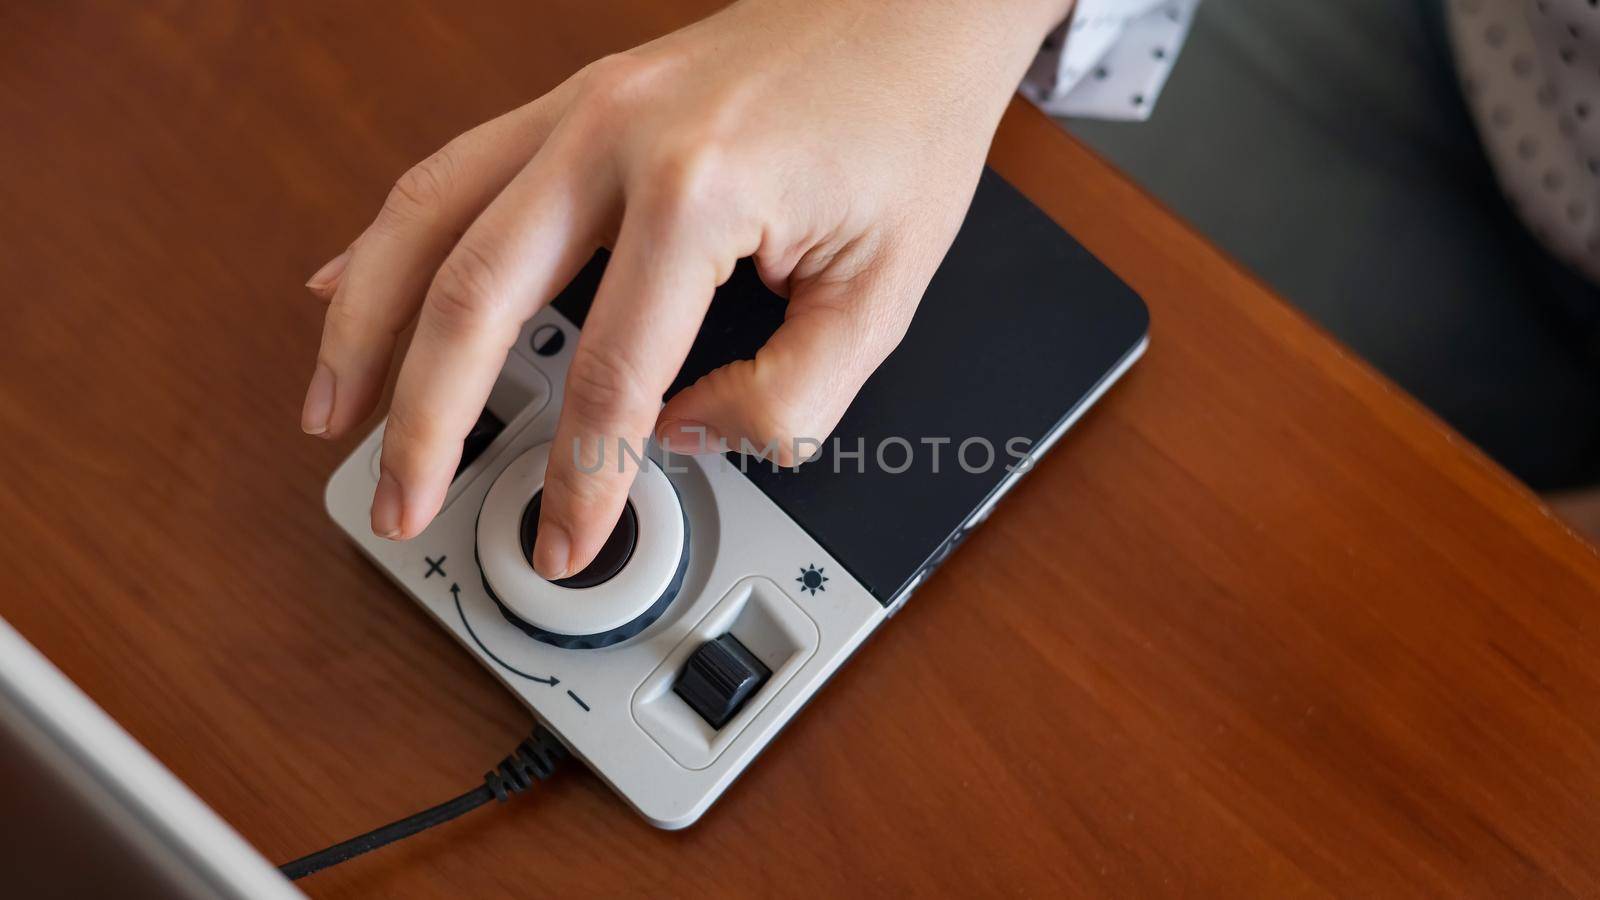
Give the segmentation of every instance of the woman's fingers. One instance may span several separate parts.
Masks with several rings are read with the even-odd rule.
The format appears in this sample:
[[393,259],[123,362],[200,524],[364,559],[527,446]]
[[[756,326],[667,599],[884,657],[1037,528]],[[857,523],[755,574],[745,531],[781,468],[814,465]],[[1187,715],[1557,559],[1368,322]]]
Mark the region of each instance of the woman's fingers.
[[866,380],[901,340],[929,276],[910,270],[894,276],[876,268],[847,281],[797,287],[784,322],[752,360],[740,361],[716,369],[673,397],[660,414],[656,429],[657,441],[674,452],[693,454],[731,450],[759,455],[781,466],[798,465],[818,451]]
[[569,282],[597,246],[614,192],[603,175],[589,170],[582,149],[556,132],[537,157],[493,200],[450,252],[427,291],[414,336],[401,369],[385,431],[371,524],[375,534],[392,539],[409,539],[423,530],[440,508],[458,463],[463,441],[477,417],[524,321]]
[[322,266],[306,281],[305,288],[325,303],[331,301],[344,271],[352,255],[355,241],[350,246]]
[[436,269],[471,222],[543,144],[559,115],[560,90],[459,136],[397,180],[381,212],[356,243],[321,268],[308,283],[309,290],[329,300],[317,365],[303,406],[302,427],[308,434],[338,436],[368,416],[380,395],[396,338],[416,313]]
[[535,569],[546,578],[559,579],[580,571],[592,561],[618,521],[661,404],[661,398],[685,359],[717,284],[723,277],[703,237],[712,229],[709,218],[647,202],[630,206],[567,375],[563,409],[550,457],[533,560]]

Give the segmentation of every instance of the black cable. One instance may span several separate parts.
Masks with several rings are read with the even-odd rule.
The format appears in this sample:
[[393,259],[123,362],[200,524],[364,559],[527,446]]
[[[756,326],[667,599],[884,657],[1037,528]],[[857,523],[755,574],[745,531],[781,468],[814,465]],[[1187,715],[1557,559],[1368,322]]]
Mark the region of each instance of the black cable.
[[557,739],[541,725],[496,767],[484,775],[484,784],[456,798],[382,827],[282,865],[278,868],[286,877],[296,880],[453,819],[467,812],[496,800],[503,802],[530,789],[533,785],[550,777],[565,751]]
[[494,800],[494,795],[487,786],[482,786],[450,801],[280,866],[280,871],[289,879],[299,879],[325,868],[342,862],[447,821]]

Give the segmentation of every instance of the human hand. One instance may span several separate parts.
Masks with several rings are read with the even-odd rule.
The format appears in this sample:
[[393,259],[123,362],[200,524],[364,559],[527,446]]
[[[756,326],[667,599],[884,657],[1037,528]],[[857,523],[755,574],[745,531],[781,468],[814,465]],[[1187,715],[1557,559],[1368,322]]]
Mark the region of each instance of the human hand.
[[[676,452],[696,452],[723,442],[775,448],[779,465],[794,465],[798,438],[821,440],[832,430],[863,383],[899,341],[964,215],[1000,115],[1044,35],[1066,15],[1071,0],[744,0],[695,25],[590,65],[551,92],[456,138],[400,178],[372,225],[307,284],[329,302],[318,361],[301,422],[307,433],[338,437],[369,415],[379,397],[397,336],[417,318],[387,421],[371,519],[376,535],[403,540],[421,532],[440,509],[468,434],[523,323],[560,291],[600,245],[614,250],[569,368],[532,561],[540,575],[559,580],[591,562],[622,511],[633,472],[592,464],[599,445],[651,435]],[[753,257],[764,283],[789,301],[785,321],[753,359],[717,369],[661,406],[715,291],[743,257]]]

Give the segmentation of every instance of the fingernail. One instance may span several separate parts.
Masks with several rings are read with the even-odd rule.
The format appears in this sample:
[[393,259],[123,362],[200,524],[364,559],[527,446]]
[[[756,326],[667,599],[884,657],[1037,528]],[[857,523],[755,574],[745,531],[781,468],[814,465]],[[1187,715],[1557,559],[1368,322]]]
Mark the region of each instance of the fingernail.
[[557,525],[541,523],[535,542],[533,566],[542,577],[552,581],[567,577],[572,573],[568,571],[570,560],[570,541],[564,529]]
[[345,268],[352,253],[347,249],[320,267],[308,280],[305,286],[310,289],[315,290],[323,289],[336,280]]
[[374,534],[389,540],[399,539],[401,531],[401,520],[403,508],[403,499],[400,483],[385,469],[381,474],[376,488],[371,511],[371,525]]
[[726,442],[721,434],[704,423],[688,420],[670,420],[662,423],[657,433],[657,440],[665,449],[678,454],[693,455],[710,452],[726,452]]
[[302,411],[302,430],[309,435],[321,435],[326,433],[334,402],[335,376],[325,364],[319,362],[309,385]]

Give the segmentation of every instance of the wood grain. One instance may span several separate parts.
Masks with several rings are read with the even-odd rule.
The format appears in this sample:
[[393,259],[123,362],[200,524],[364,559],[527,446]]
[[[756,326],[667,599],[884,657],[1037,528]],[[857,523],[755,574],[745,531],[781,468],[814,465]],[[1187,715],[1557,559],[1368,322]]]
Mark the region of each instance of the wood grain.
[[[674,835],[649,829],[593,778],[576,770],[524,802],[483,812],[304,883],[322,897],[930,893],[1551,896],[1600,894],[1600,561],[1507,476],[1031,108],[1017,104],[1003,123],[992,162],[1149,300],[1153,350],[695,828]],[[549,88],[588,60],[670,29],[709,9],[710,2],[211,3],[11,3],[0,9],[0,281],[5,287],[0,403],[0,612],[269,857],[282,860],[454,794],[512,745],[529,716],[341,538],[321,509],[321,485],[350,445],[300,436],[297,407],[313,362],[321,311],[299,285],[367,222],[395,175],[455,133]]]

